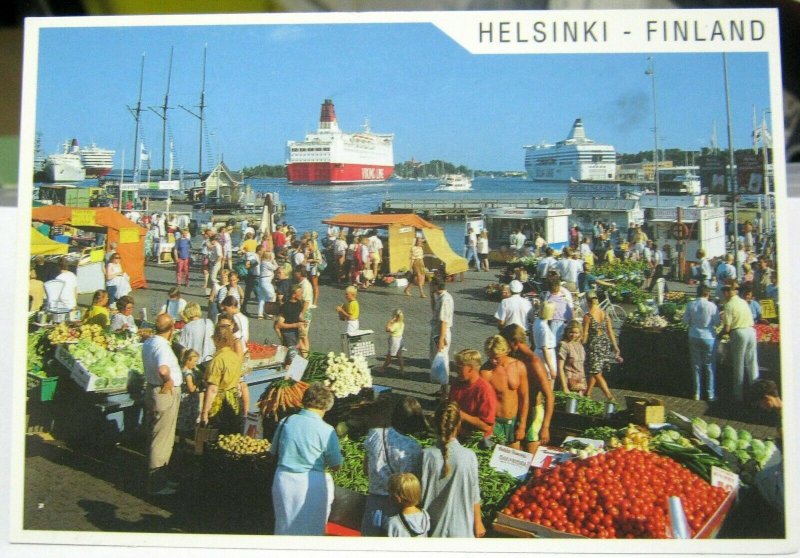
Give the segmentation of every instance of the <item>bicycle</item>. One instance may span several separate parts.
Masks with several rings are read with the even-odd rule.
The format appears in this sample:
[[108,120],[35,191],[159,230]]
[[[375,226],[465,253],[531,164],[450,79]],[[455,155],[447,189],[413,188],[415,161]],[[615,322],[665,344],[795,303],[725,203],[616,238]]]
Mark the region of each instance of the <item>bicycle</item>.
[[627,313],[622,307],[612,302],[608,293],[608,291],[604,291],[604,296],[600,303],[600,307],[610,319],[614,330],[617,331],[621,328],[626,319]]

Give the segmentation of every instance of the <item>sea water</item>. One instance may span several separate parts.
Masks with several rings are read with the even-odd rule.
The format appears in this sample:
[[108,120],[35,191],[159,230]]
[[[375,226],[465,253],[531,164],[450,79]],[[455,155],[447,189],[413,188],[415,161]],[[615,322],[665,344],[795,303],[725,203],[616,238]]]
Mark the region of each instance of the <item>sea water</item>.
[[[300,232],[317,230],[323,235],[327,227],[321,222],[341,213],[371,213],[380,209],[381,203],[387,199],[405,198],[451,200],[496,199],[498,194],[505,196],[517,194],[520,200],[543,198],[558,200],[566,197],[567,183],[535,183],[520,177],[494,177],[483,176],[474,178],[472,191],[463,192],[434,192],[438,182],[434,179],[414,180],[394,180],[373,184],[312,186],[287,184],[286,179],[249,179],[244,181],[257,192],[277,192],[281,201],[287,208],[280,220],[291,224]],[[452,219],[445,221],[434,221],[437,225],[443,227],[449,243],[456,253],[463,253],[465,226],[464,219]]]

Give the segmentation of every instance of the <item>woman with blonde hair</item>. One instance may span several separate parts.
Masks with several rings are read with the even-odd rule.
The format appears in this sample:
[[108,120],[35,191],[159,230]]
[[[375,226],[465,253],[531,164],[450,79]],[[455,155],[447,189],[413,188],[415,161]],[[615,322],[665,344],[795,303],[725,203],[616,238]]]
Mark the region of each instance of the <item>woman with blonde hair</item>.
[[403,294],[410,297],[410,291],[412,282],[418,286],[419,292],[421,298],[426,298],[423,287],[424,287],[426,277],[425,273],[424,256],[424,240],[420,235],[415,239],[415,244],[411,247],[410,254],[410,267],[412,279],[406,287]]
[[212,338],[217,351],[205,372],[204,382],[206,386],[206,393],[200,419],[202,423],[218,429],[220,434],[242,433],[243,424],[249,405],[249,394],[247,386],[242,377],[242,359],[234,348],[237,343],[231,327],[217,325]]
[[397,359],[400,373],[404,372],[404,363],[403,352],[405,348],[403,345],[403,337],[405,325],[404,320],[404,312],[397,307],[393,312],[391,317],[385,327],[385,331],[389,333],[388,344],[388,350],[383,364],[379,371],[384,372],[391,363],[393,358]]
[[461,421],[461,411],[457,403],[449,402],[438,407],[434,415],[433,426],[437,440],[436,445],[424,449],[422,457],[422,507],[428,511],[431,519],[431,527],[430,536],[435,537],[483,537],[486,532],[481,516],[480,495],[478,485],[478,466],[476,454],[460,444],[457,437]]
[[214,328],[214,323],[208,319],[201,319],[202,313],[200,305],[196,302],[192,301],[187,303],[181,315],[185,323],[179,334],[179,342],[184,348],[196,351],[199,355],[199,364],[204,363],[212,357],[215,351],[212,339]]

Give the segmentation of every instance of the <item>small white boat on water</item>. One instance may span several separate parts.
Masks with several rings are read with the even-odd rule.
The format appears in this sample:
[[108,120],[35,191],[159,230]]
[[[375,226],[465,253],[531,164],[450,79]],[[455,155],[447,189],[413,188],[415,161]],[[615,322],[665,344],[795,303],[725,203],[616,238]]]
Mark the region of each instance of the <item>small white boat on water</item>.
[[468,191],[472,189],[472,182],[471,178],[463,174],[446,174],[441,177],[435,191]]

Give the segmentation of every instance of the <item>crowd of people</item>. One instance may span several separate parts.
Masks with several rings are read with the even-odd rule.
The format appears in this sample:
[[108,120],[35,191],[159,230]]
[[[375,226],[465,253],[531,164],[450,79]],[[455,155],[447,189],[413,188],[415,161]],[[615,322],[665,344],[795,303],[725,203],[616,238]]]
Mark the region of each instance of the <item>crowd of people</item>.
[[[626,239],[613,223],[606,227],[598,222],[591,235],[583,235],[576,225],[571,232],[571,243],[558,258],[538,233],[530,241],[517,229],[508,242],[517,255],[537,255],[540,263],[532,276],[512,265],[507,272],[506,292],[492,317],[499,333],[489,336],[482,347],[465,348],[453,355],[455,378],[450,375],[455,302],[442,275],[430,276],[424,264],[425,240],[419,236],[408,253],[409,282],[404,294],[430,298],[430,381],[439,386],[439,406],[431,424],[439,443],[423,451],[410,436],[427,428],[418,402],[406,397],[395,409],[390,427],[370,431],[365,444],[370,491],[362,527],[363,534],[398,536],[483,536],[475,457],[461,443],[478,431],[487,447],[496,443],[534,453],[540,444],[549,443],[555,388],[590,396],[596,386],[610,402],[614,400],[604,375],[622,358],[612,322],[600,306],[596,289],[609,285],[591,273],[596,261],[612,262],[619,257],[648,261],[650,288],[663,274],[666,259],[641,228],[633,224]],[[241,432],[249,401],[243,365],[248,348],[250,319],[270,320],[281,343],[302,356],[311,351],[310,327],[320,302],[320,276],[343,287],[343,301],[322,319],[339,318],[345,335],[360,331],[360,292],[371,287],[380,274],[384,245],[375,230],[359,235],[330,228],[322,241],[314,231],[301,234],[284,222],[271,234],[261,235],[248,223],[242,223],[240,245],[234,250],[230,224],[203,231],[199,249],[193,248],[189,229],[156,217],[148,225],[154,231],[148,257],[161,258],[162,227],[174,237],[171,249],[176,278],[152,322],[142,349],[146,380],[145,406],[148,425],[148,493],[158,496],[176,493],[168,468],[176,433],[189,438],[197,424],[215,428],[221,433]],[[764,255],[753,261],[742,239],[743,258],[736,255],[714,263],[698,252],[698,297],[687,309],[695,397],[715,400],[716,344],[720,337],[728,339],[733,366],[735,399],[742,400],[744,388],[759,378],[753,323],[761,318],[757,298],[777,296],[777,275]],[[272,491],[277,534],[322,534],[334,490],[325,469],[334,469],[343,461],[334,430],[321,419],[332,404],[332,394],[315,383],[303,399],[304,410],[279,424],[272,445],[278,472]],[[96,291],[83,320],[135,334],[143,322],[134,320],[134,299],[113,243],[105,263],[106,289]],[[58,293],[58,304],[77,308],[77,282],[64,257],[58,264],[35,259],[30,281],[56,279],[65,285]],[[392,309],[385,326],[388,345],[381,372],[395,362],[403,373],[404,328],[418,326],[416,315],[408,325],[401,309]],[[488,270],[486,234],[469,231],[464,246],[476,270]],[[180,292],[194,280],[203,286],[206,301],[185,300]],[[193,278],[190,263],[199,257],[202,277]],[[714,281],[722,308],[710,300]],[[42,304],[51,295],[31,289]],[[537,289],[536,299],[522,294]]]

